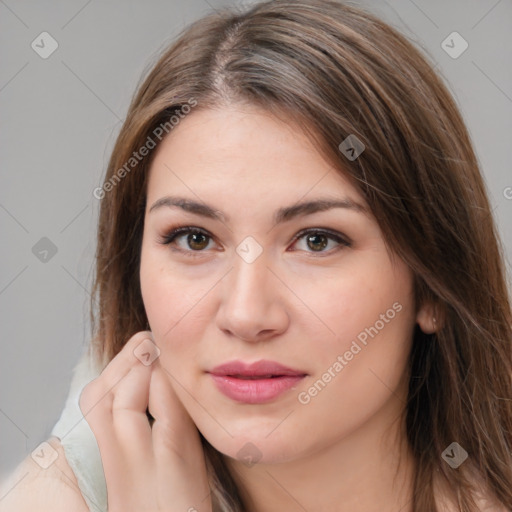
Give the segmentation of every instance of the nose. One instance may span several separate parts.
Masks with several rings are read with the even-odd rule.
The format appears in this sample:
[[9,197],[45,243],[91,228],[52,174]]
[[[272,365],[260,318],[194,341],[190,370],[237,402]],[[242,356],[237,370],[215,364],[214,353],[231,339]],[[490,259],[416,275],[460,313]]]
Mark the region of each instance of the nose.
[[258,342],[271,339],[287,330],[289,322],[289,317],[285,302],[285,287],[269,268],[264,252],[253,263],[248,263],[235,254],[233,268],[222,281],[221,296],[221,301],[217,315],[217,327],[232,337],[248,342]]

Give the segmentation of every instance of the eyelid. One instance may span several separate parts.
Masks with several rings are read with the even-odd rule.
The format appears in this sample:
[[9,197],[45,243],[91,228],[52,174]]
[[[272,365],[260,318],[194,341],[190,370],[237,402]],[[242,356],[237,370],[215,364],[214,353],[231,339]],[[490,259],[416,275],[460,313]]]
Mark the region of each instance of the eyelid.
[[174,240],[180,236],[189,233],[195,233],[202,234],[215,241],[215,237],[211,233],[204,229],[196,226],[186,225],[184,226],[171,227],[163,236],[158,238],[158,243],[169,246],[172,250],[193,257],[197,257],[202,255],[201,253],[206,251],[199,251],[185,250],[175,247],[171,247]]
[[293,239],[293,243],[305,235],[309,233],[314,233],[327,235],[341,245],[350,246],[352,245],[352,240],[341,232],[336,231],[326,228],[316,228],[307,228],[303,229],[296,234]]
[[[200,257],[206,250],[193,251],[195,250],[185,250],[171,246],[175,239],[182,235],[190,233],[196,233],[204,235],[214,241],[216,241],[216,237],[206,230],[197,226],[189,225],[171,227],[164,235],[159,237],[158,242],[164,245],[169,245],[171,249],[191,257]],[[296,233],[291,241],[292,245],[309,233],[325,235],[332,240],[333,240],[341,246],[327,251],[304,251],[309,255],[317,255],[320,257],[329,255],[344,247],[352,247],[352,240],[343,233],[326,228],[321,228],[309,227],[303,229]]]

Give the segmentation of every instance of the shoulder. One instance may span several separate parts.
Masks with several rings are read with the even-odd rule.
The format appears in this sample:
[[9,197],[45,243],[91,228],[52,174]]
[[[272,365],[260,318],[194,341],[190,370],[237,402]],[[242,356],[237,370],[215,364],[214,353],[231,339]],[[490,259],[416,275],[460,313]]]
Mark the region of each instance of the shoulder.
[[65,453],[58,437],[50,437],[40,450],[26,457],[0,486],[0,512],[31,512],[36,510],[42,512],[67,512],[71,509],[75,512],[89,512],[89,509],[81,493],[75,476],[66,459]]

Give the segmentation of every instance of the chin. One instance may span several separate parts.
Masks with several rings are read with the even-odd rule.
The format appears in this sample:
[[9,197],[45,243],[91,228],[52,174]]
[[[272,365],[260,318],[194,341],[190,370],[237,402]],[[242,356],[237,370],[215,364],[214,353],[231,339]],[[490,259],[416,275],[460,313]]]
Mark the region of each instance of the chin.
[[244,432],[239,435],[236,432],[229,430],[233,437],[223,432],[221,436],[217,430],[214,436],[208,435],[212,432],[201,432],[207,441],[218,451],[226,456],[239,461],[249,466],[256,464],[272,464],[291,461],[299,457],[304,447],[304,439],[296,439],[285,430],[278,436],[275,431],[269,436],[270,429],[264,428],[260,425],[252,428],[245,428],[240,431]]

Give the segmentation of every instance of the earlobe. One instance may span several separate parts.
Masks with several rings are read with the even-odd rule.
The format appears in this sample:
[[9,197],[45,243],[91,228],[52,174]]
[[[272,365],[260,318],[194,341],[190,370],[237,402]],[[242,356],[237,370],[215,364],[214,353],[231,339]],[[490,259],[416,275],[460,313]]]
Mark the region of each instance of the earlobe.
[[428,303],[423,305],[419,310],[416,317],[416,321],[422,331],[426,334],[432,334],[438,331],[439,326],[440,322],[437,314],[436,313],[436,307],[432,304]]

